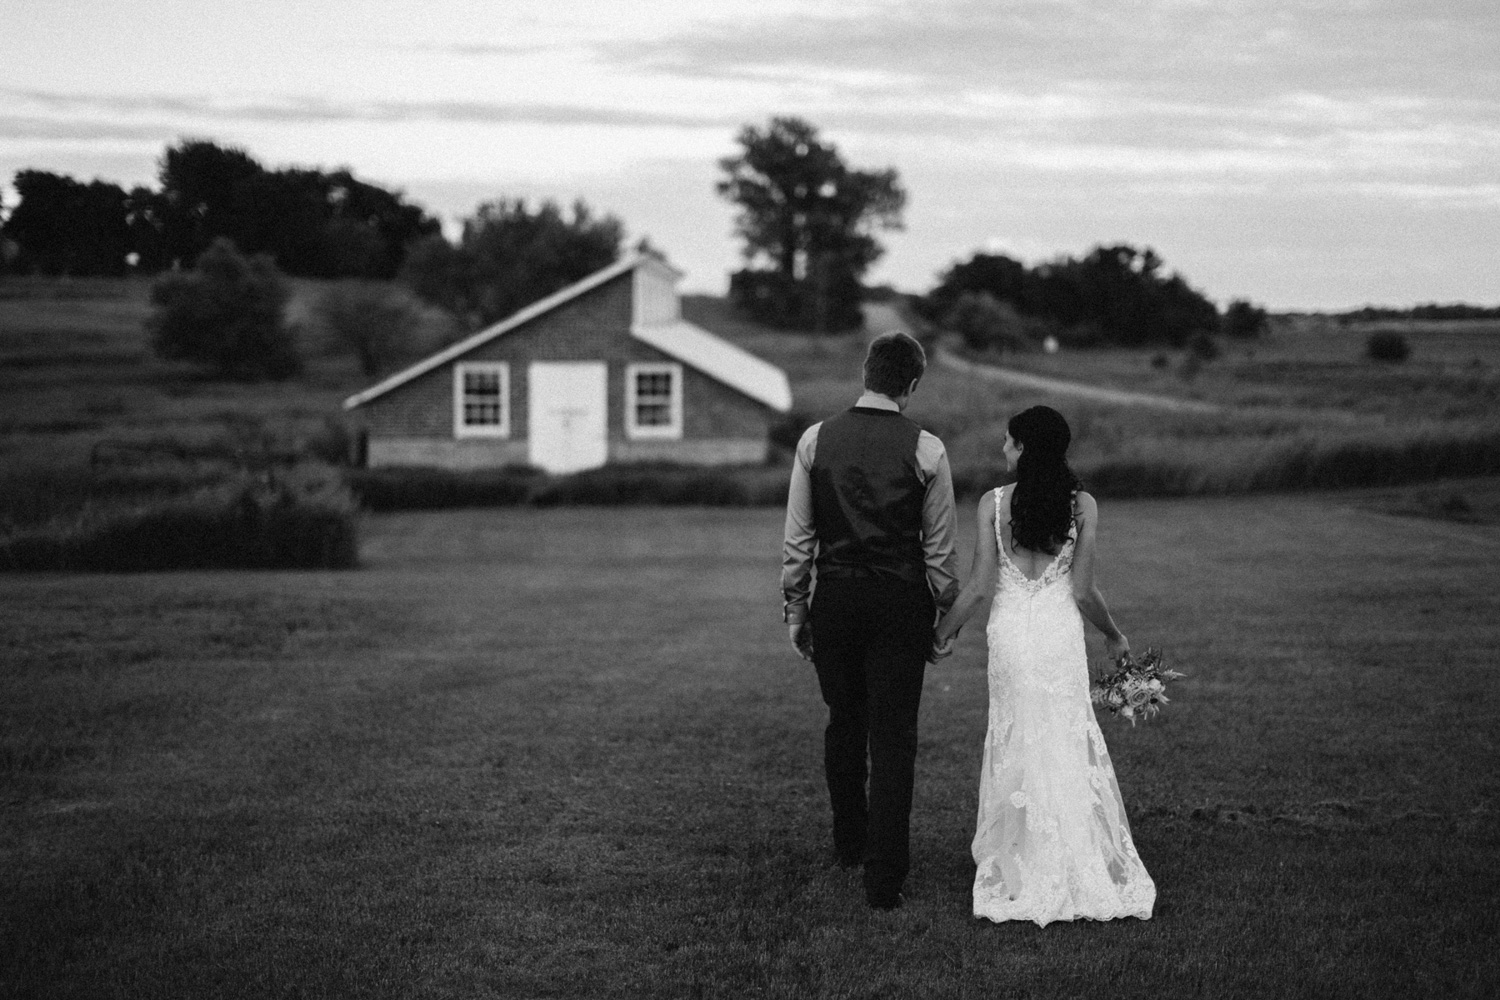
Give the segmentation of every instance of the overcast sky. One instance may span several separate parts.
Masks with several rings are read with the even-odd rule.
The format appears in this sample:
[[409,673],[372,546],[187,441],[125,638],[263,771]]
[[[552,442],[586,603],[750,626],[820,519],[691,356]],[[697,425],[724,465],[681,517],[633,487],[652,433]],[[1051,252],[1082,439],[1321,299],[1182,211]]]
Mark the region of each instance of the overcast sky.
[[869,278],[923,292],[941,269],[981,248],[1033,262],[1115,241],[1149,246],[1219,304],[1243,296],[1278,310],[1444,301],[1500,302],[1500,4],[1490,0],[757,0],[753,3],[564,0],[426,1],[251,0],[232,5],[189,0],[0,0],[0,179],[30,167],[125,184],[152,183],[164,146],[188,135],[241,146],[266,165],[350,166],[359,177],[396,188],[451,223],[494,196],[579,198],[622,217],[633,239],[646,234],[686,272],[685,290],[721,291],[739,260],[730,207],[714,194],[718,158],[733,153],[739,127],[794,114],[814,122],[856,168],[896,167],[909,193],[905,226]]

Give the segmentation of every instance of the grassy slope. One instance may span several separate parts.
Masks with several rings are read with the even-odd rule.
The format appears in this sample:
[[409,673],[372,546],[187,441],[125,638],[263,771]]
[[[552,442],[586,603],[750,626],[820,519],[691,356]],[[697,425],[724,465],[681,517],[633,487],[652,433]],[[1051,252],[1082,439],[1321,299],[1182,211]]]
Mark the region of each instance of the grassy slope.
[[[0,470],[87,466],[92,447],[99,441],[167,439],[192,446],[267,432],[286,447],[342,417],[341,399],[369,384],[346,349],[332,341],[310,314],[325,282],[294,280],[288,312],[297,327],[307,370],[289,381],[245,384],[207,378],[192,366],[162,362],[153,356],[144,322],[150,312],[150,280],[142,279],[42,283],[13,278],[0,281]],[[414,350],[433,346],[450,333],[439,316],[429,315]]]
[[[1418,323],[1405,330],[1416,346],[1413,360],[1397,366],[1362,359],[1365,330],[1285,325],[1252,345],[1237,345],[1188,380],[1178,374],[1181,358],[1169,359],[1165,370],[1152,367],[1154,352],[1114,350],[1004,356],[1003,363],[1070,380],[1228,404],[1224,413],[1207,416],[1085,402],[1069,396],[1003,386],[937,366],[930,367],[908,413],[944,440],[961,487],[1001,476],[999,457],[1007,417],[1039,402],[1060,408],[1074,429],[1071,459],[1087,480],[1116,495],[1216,494],[1337,484],[1413,482],[1500,470],[1500,367],[1500,323]],[[682,305],[687,318],[742,343],[791,372],[797,408],[812,419],[847,405],[859,390],[858,374],[865,338],[858,334],[828,337],[773,333],[750,326],[730,315],[723,300],[688,296]]]
[[0,579],[0,634],[8,651],[0,682],[0,994],[23,997],[336,995],[557,997],[1060,996],[1482,996],[1500,973],[1493,953],[1497,683],[1491,666],[1500,631],[1492,578],[1500,531],[1355,512],[1316,498],[1107,504],[1104,583],[1133,642],[1161,644],[1190,676],[1156,724],[1105,727],[1141,851],[1162,891],[1152,922],[994,927],[968,917],[968,843],[985,716],[982,629],[969,627],[953,660],[930,671],[924,701],[910,904],[894,916],[864,911],[855,878],[829,864],[819,760],[821,713],[811,672],[786,649],[773,601],[779,519],[773,511],[552,510],[389,516],[369,524],[365,571],[354,574],[188,574]]

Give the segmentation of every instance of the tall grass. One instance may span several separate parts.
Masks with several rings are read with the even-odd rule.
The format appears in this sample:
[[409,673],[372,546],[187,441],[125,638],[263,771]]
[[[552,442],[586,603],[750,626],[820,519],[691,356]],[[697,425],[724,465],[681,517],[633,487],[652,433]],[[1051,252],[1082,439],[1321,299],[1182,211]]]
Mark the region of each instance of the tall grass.
[[769,466],[706,468],[664,465],[606,467],[558,477],[527,467],[469,470],[417,467],[346,470],[345,476],[360,504],[373,511],[430,510],[469,507],[533,505],[542,507],[584,505],[619,506],[651,505],[674,506],[772,506],[784,503],[788,472],[784,468]]
[[1133,454],[1103,459],[1081,465],[1080,473],[1092,489],[1111,497],[1182,496],[1385,486],[1478,475],[1500,474],[1500,428],[1482,425],[1429,425],[1398,434],[1353,433],[1329,436],[1303,432],[1291,436],[1211,442],[1151,442]]
[[267,479],[242,474],[185,494],[135,503],[90,504],[41,524],[14,529],[0,538],[0,571],[131,571],[220,568],[350,568],[358,558],[357,508],[347,488],[332,475],[300,472]]

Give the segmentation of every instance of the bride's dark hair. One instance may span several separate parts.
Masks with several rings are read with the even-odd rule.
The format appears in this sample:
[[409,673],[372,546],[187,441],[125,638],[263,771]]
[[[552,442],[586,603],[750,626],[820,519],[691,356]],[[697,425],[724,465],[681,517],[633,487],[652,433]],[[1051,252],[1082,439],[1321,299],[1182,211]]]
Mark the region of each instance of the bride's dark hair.
[[1013,546],[1055,554],[1068,538],[1073,519],[1073,494],[1081,484],[1066,462],[1066,452],[1071,440],[1071,432],[1065,419],[1057,411],[1045,406],[1033,406],[1012,417],[1008,425],[1009,435],[1022,450],[1016,464],[1017,481],[1011,497],[1010,522]]

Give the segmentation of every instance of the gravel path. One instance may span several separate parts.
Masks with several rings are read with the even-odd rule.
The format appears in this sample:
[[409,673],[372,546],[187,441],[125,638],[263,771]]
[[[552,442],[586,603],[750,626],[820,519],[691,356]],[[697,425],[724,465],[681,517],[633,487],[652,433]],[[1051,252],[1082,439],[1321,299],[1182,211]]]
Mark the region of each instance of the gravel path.
[[[1220,413],[1224,408],[1218,405],[1151,394],[1112,389],[1021,372],[996,366],[972,362],[957,356],[937,345],[933,350],[935,362],[944,367],[991,381],[1116,405],[1140,406],[1179,412]],[[863,307],[866,329],[873,336],[896,330],[912,333],[896,308],[884,303],[865,303]]]
[[934,350],[935,361],[944,367],[992,381],[1116,405],[1138,406],[1178,412],[1221,413],[1226,409],[1219,405],[1152,394],[1113,389],[1020,372],[996,366],[971,362],[937,346]]

